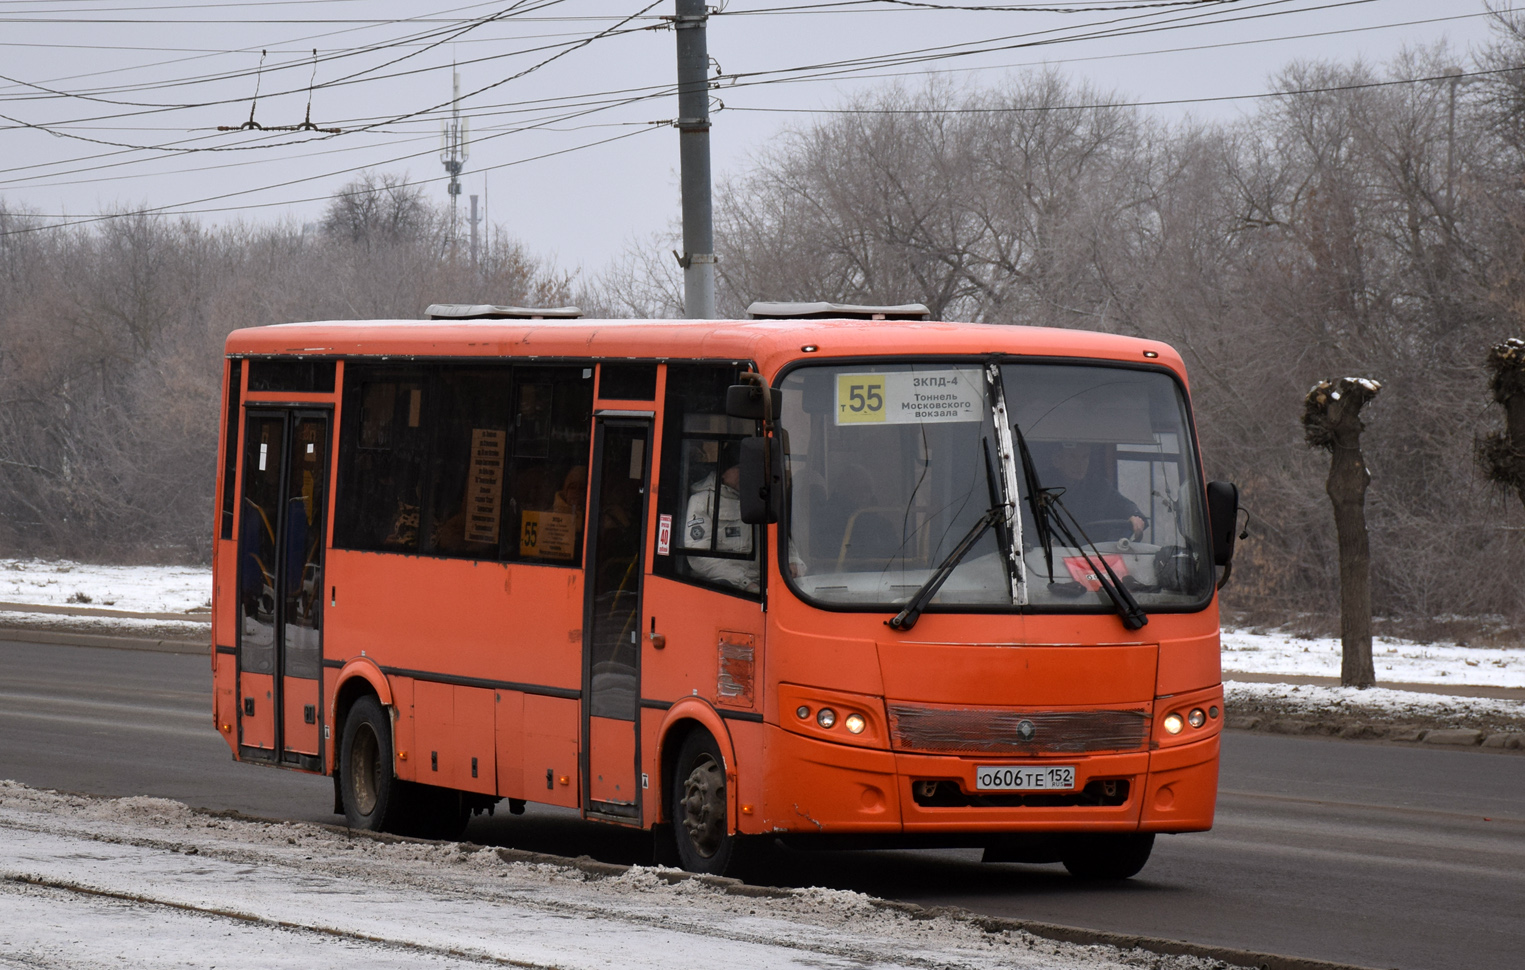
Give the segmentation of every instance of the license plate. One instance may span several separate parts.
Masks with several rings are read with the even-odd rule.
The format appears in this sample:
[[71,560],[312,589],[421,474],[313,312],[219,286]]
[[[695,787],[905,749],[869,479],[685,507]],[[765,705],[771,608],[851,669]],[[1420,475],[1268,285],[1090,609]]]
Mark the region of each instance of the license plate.
[[1044,791],[1051,790],[1064,791],[1073,790],[1075,786],[1075,766],[979,766],[976,770],[976,789],[981,790],[1029,791]]

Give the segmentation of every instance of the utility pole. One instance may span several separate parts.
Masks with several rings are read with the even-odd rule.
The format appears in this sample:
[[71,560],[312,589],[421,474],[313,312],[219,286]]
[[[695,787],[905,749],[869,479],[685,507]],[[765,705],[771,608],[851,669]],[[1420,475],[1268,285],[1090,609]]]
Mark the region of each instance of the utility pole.
[[441,160],[450,178],[447,188],[451,203],[451,213],[448,242],[453,250],[457,221],[457,204],[461,189],[459,178],[468,156],[467,135],[470,120],[461,118],[459,107],[459,74],[453,71],[453,99],[451,120],[442,123],[442,139]]
[[474,194],[469,196],[470,202],[470,253],[473,266],[478,265],[478,225],[479,221],[478,210],[478,196]]
[[692,319],[713,319],[715,312],[714,248],[709,135],[709,62],[706,33],[707,11],[704,0],[676,0],[674,23],[676,33],[679,115],[676,125],[680,133],[680,175],[684,253],[677,258],[684,271],[685,317]]

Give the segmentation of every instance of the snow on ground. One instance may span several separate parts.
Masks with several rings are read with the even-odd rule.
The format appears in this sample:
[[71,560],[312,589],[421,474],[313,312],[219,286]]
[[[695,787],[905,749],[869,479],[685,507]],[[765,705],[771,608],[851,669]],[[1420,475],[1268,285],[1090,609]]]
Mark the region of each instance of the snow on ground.
[[465,844],[378,840],[337,829],[294,823],[270,823],[197,813],[176,802],[150,798],[104,799],[42,791],[0,780],[0,967],[179,967],[297,968],[320,965],[465,967],[509,964],[521,967],[608,968],[747,966],[774,968],[1042,968],[1060,970],[1136,967],[1190,970],[1224,966],[1216,961],[1056,942],[954,913],[914,911],[853,892],[818,889],[751,891],[745,895],[665,870],[638,867],[604,878],[570,866],[514,861],[495,850]]
[[[1439,643],[1424,643],[1388,638],[1373,639],[1373,662],[1378,682],[1525,688],[1525,645],[1510,647],[1484,647]],[[1265,633],[1226,629],[1222,636],[1222,665],[1227,678],[1234,672],[1261,674],[1339,676],[1342,650],[1339,638],[1309,637],[1277,632]]]
[[0,558],[0,602],[61,606],[75,605],[137,612],[178,613],[210,608],[212,588],[210,569],[203,567],[156,566],[106,566],[85,564],[62,560],[24,560]]
[[1291,716],[1320,720],[1409,721],[1427,724],[1467,726],[1508,731],[1525,731],[1525,699],[1496,699],[1377,688],[1362,689],[1329,686],[1235,682],[1230,674],[1224,674],[1225,707],[1230,712],[1280,710]]

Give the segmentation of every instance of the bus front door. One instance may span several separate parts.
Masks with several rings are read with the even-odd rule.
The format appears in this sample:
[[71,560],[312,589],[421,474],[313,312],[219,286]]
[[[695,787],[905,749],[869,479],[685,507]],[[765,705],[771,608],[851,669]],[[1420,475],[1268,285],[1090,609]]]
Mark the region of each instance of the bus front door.
[[588,512],[588,574],[583,631],[583,665],[582,790],[586,815],[639,824],[641,816],[638,727],[642,578],[646,547],[645,524],[649,489],[651,421],[643,418],[598,417],[595,426],[591,497]]
[[324,545],[329,479],[329,417],[325,412],[251,409],[246,412],[239,536],[238,601],[238,730],[240,758],[321,771],[321,643]]

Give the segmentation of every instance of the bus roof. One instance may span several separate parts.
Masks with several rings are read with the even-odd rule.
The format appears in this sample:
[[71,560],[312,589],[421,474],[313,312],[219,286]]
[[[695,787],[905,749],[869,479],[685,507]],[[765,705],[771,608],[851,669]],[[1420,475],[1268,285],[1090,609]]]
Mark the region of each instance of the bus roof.
[[1164,342],[1083,330],[946,322],[797,319],[736,321],[700,320],[480,319],[472,320],[377,320],[294,323],[236,330],[227,337],[226,353],[237,356],[295,355],[321,357],[537,357],[677,360],[694,359],[753,360],[770,376],[791,360],[890,355],[922,356],[1004,354],[1027,356],[1089,358],[1168,365],[1184,378],[1184,369],[1178,353]]

